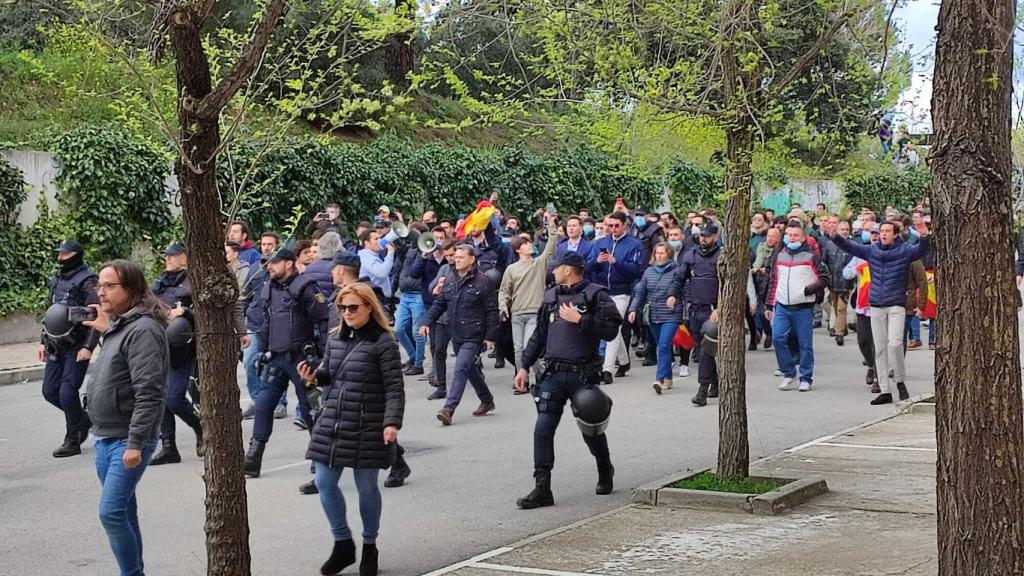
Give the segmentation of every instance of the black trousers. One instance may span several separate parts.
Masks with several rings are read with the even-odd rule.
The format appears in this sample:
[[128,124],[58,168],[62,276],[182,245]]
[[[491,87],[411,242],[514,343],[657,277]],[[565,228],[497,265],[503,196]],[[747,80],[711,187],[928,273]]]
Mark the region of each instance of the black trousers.
[[875,368],[875,354],[870,317],[856,314],[856,330],[858,346],[863,358],[870,368]]
[[712,309],[711,305],[697,304],[692,304],[690,308],[690,314],[688,327],[695,342],[693,353],[698,363],[698,384],[717,385],[718,381],[717,365],[714,357],[708,355],[701,345],[702,339],[702,326],[710,317]]
[[[546,372],[533,390],[538,414],[534,432],[534,457],[535,469],[551,471],[554,465],[554,436],[563,413],[566,402],[572,402],[576,391],[596,384],[587,381],[579,374],[571,372]],[[594,436],[583,436],[584,441],[600,466],[610,464],[610,456],[606,437],[604,433]]]

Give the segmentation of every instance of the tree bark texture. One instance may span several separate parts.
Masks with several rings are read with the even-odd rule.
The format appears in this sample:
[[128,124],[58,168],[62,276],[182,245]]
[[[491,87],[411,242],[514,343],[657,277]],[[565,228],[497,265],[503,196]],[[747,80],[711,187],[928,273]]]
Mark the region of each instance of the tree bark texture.
[[1012,0],[943,0],[939,15],[932,108],[936,139],[929,156],[932,172],[931,197],[936,225],[933,246],[936,251],[937,344],[935,378],[938,452],[937,475],[939,576],[1024,575],[1024,487],[1021,373],[1013,260],[1011,181],[1011,98],[1013,33],[1015,8]]
[[388,62],[388,72],[392,83],[398,86],[408,86],[408,74],[412,71],[414,64],[414,53],[411,41],[411,35],[416,16],[417,0],[395,0],[395,12],[400,18],[408,20],[410,24],[409,30],[393,35],[387,52]]
[[760,32],[755,5],[749,0],[735,0],[726,6],[721,27],[723,87],[726,99],[726,113],[723,119],[727,142],[725,188],[727,194],[725,220],[725,246],[719,261],[719,344],[718,365],[720,386],[719,409],[719,445],[717,475],[723,479],[740,479],[749,476],[749,445],[745,387],[746,383],[745,366],[746,345],[745,340],[746,288],[749,271],[750,205],[752,178],[751,165],[754,149],[754,124],[752,114],[759,110],[754,92],[760,86],[759,66],[740,68],[740,59],[750,48],[749,38]]
[[176,163],[175,170],[179,183],[189,257],[189,275],[193,288],[196,320],[198,369],[202,399],[201,416],[204,429],[206,502],[207,574],[212,575],[249,576],[250,570],[249,533],[243,459],[239,391],[236,374],[239,345],[233,321],[233,310],[238,298],[237,283],[226,267],[224,252],[224,224],[221,219],[221,204],[217,188],[215,152],[220,142],[219,115],[199,117],[196,113],[199,103],[212,92],[211,73],[202,43],[202,17],[189,7],[180,7],[172,15],[171,35],[176,61],[176,74],[183,155]]

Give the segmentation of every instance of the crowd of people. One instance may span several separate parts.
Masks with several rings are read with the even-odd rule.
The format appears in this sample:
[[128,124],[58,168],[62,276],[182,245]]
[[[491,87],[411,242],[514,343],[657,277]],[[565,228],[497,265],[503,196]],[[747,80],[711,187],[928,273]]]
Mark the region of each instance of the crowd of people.
[[[664,395],[696,365],[695,407],[704,407],[720,393],[716,355],[720,259],[727,232],[714,209],[693,210],[682,217],[641,207],[629,210],[620,199],[608,215],[560,214],[550,205],[525,219],[503,212],[496,193],[470,213],[449,221],[428,210],[411,222],[387,205],[351,230],[332,202],[310,220],[303,238],[285,238],[271,230],[255,236],[244,221],[226,224],[225,261],[241,292],[234,316],[250,402],[241,417],[254,420],[245,460],[245,475],[258,479],[275,420],[286,417],[289,384],[295,391],[294,425],[308,431],[312,479],[298,488],[304,494],[319,494],[335,545],[321,572],[334,575],[357,560],[339,483],[342,469],[352,468],[363,522],[360,575],[377,574],[376,538],[381,514],[380,470],[388,470],[384,487],[401,487],[412,472],[398,439],[405,408],[405,379],[417,377],[430,383],[429,401],[444,401],[436,416],[441,426],[453,425],[468,382],[479,402],[471,416],[483,417],[497,409],[496,395],[481,366],[487,357],[515,371],[510,395],[532,394],[538,413],[534,431],[534,489],[516,502],[524,510],[553,505],[554,432],[568,402],[597,468],[596,494],[611,494],[615,475],[605,434],[612,402],[599,388],[630,377],[633,360],[656,367],[653,391]],[[196,434],[197,457],[204,453],[200,391],[197,387],[192,287],[188,275],[188,247],[177,241],[164,250],[165,270],[150,285],[138,264],[120,259],[103,265],[96,276],[83,261],[84,248],[70,239],[55,250],[60,269],[52,279],[39,356],[46,364],[42,395],[65,413],[66,435],[54,457],[76,456],[92,430],[102,491],[100,516],[123,574],[141,574],[142,560],[134,488],[147,466],[182,462],[174,437],[178,418]],[[903,363],[907,350],[921,349],[921,321],[935,319],[927,200],[905,215],[896,210],[831,213],[821,203],[810,213],[795,205],[789,213],[755,212],[750,223],[747,327],[750,350],[774,348],[780,390],[812,391],[814,380],[814,329],[825,328],[839,347],[854,329],[875,406],[909,398]],[[79,392],[90,359],[98,365],[84,409]],[[928,346],[933,348],[935,330],[930,326]]]

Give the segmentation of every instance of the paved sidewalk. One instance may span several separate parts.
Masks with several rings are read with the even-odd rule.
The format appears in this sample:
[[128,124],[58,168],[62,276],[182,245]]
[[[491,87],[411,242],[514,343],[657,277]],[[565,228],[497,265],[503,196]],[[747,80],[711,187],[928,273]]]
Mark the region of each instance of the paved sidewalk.
[[774,516],[633,505],[484,554],[429,575],[496,576],[503,574],[536,574],[552,576],[684,575],[721,576],[889,575],[928,576],[936,574],[935,462],[936,452],[934,413],[918,404],[912,411],[835,436],[828,436],[757,462],[751,474],[794,477],[825,476],[831,492],[785,514]]
[[0,385],[21,383],[26,380],[36,380],[42,378],[43,364],[39,363],[36,357],[38,342],[31,342],[20,344],[15,344],[0,346]]

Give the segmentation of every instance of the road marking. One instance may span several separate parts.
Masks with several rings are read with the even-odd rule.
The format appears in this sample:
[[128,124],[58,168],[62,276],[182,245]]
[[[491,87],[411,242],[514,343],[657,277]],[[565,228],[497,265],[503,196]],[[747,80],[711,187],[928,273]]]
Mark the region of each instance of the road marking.
[[785,450],[784,453],[793,453],[815,445],[823,443],[833,439],[837,437],[837,434],[833,434],[824,436]]
[[480,568],[499,571],[526,574],[533,574],[547,576],[601,576],[600,574],[594,573],[581,573],[553,570],[513,566],[502,565],[478,562],[471,565],[472,568]]
[[512,551],[512,547],[501,547],[449,566],[425,574],[422,576],[439,576],[450,573],[465,567],[471,567],[484,560]]
[[881,446],[869,445],[851,444],[824,442],[820,442],[818,445],[824,446],[863,449],[887,450],[894,451],[912,451],[937,452],[937,448],[914,447],[892,446]]
[[274,468],[267,469],[261,470],[261,475],[269,473],[281,471],[301,466],[309,466],[310,462],[307,460],[286,465]]

